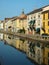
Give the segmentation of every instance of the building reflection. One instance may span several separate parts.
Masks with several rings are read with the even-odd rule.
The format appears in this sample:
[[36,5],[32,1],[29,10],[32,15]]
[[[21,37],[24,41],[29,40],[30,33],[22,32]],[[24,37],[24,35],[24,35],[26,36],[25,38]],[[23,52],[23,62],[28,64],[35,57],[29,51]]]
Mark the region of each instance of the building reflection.
[[16,36],[4,34],[0,34],[0,39],[3,39],[4,40],[4,44],[8,44],[8,45],[12,46],[20,51],[25,52],[26,56],[33,61],[34,61],[40,65],[49,65],[49,43],[45,43],[47,44],[43,43],[34,41],[24,40],[26,39],[16,37]]
[[3,56],[0,56],[0,65],[4,65],[4,60]]
[[0,33],[0,40],[3,40],[3,35],[4,34]]
[[[26,48],[27,44],[27,40],[21,39],[17,37],[10,35],[4,35],[4,41],[6,42],[10,45],[16,48],[21,51],[25,52],[26,54],[26,50],[27,46]],[[6,40],[7,41],[5,41],[5,40]]]

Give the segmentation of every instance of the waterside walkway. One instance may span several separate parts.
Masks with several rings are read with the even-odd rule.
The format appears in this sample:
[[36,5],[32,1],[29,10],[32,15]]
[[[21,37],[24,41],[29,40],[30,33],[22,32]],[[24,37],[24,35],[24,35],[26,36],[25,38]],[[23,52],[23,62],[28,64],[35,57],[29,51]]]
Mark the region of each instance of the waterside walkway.
[[37,41],[43,42],[47,42],[45,43],[49,42],[49,36],[47,36],[35,35],[25,34],[13,32],[6,30],[8,31],[0,30],[0,33],[8,34],[13,35],[26,39]]

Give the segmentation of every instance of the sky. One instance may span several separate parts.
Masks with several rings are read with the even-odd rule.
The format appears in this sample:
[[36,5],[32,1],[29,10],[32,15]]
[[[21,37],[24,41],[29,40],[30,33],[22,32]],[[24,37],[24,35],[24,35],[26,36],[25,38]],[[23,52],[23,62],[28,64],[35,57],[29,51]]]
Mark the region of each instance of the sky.
[[49,5],[49,0],[0,0],[0,20],[4,20],[4,18],[14,17],[15,16],[19,16],[21,14],[22,10],[23,8],[24,10],[24,11],[26,14],[34,10],[35,9],[48,5]]

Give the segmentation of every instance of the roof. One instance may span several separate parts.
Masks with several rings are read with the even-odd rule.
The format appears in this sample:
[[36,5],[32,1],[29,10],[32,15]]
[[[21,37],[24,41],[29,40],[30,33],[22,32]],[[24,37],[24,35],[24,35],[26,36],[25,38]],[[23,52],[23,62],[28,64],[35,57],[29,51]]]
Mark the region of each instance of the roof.
[[5,21],[1,20],[0,23],[3,23]]
[[48,6],[49,6],[49,5],[46,5],[46,6],[36,9],[27,14],[28,15],[36,13],[42,11],[43,9],[44,8]]
[[1,21],[2,24],[4,21]]
[[14,21],[21,18],[17,17],[14,17],[16,18],[13,18],[10,20]]
[[36,9],[26,15],[28,15],[32,14],[42,11],[42,8],[38,8],[40,9]]
[[19,17],[21,18],[19,19],[26,19],[27,17],[27,15],[23,14],[22,13]]
[[11,18],[5,18],[5,22],[9,22],[7,21],[13,19]]
[[17,18],[17,16],[13,16],[15,17],[12,17],[12,19]]
[[9,20],[13,18],[5,18],[5,20]]
[[43,11],[42,14],[45,13],[47,13],[48,12],[49,14],[49,10],[45,10],[47,11]]
[[21,14],[21,15],[16,17],[10,20],[12,20],[13,21],[18,19],[22,20],[23,19],[27,19],[27,15],[23,14]]
[[27,19],[27,15],[24,13],[24,9],[22,9],[22,12],[20,16],[19,15],[20,19]]
[[49,6],[49,5],[44,6],[41,8],[44,8],[48,6]]

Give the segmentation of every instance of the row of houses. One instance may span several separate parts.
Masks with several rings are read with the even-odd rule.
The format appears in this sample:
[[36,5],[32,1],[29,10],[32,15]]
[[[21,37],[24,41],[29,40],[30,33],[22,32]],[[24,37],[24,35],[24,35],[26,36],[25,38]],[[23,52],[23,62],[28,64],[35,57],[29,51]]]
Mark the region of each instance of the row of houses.
[[4,21],[0,21],[0,29],[9,30],[10,31],[23,33],[30,34],[43,34],[44,33],[49,34],[49,5],[42,7],[38,9],[36,9],[26,14],[25,14],[23,10],[20,16],[16,16],[11,18],[5,18]]
[[[46,33],[49,34],[49,5],[43,7],[38,9],[37,9],[27,14],[27,19],[29,24],[31,25],[31,30],[33,30],[34,29],[34,31],[36,31],[36,33],[42,34],[42,33]],[[32,28],[34,28],[32,29]]]

